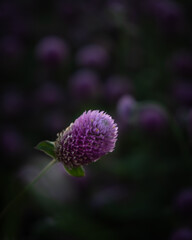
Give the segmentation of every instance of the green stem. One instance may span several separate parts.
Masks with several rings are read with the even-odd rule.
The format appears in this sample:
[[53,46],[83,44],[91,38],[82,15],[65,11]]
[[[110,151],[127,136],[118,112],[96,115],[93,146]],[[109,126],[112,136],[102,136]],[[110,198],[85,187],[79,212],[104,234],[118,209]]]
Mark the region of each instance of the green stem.
[[8,203],[8,204],[3,210],[0,214],[0,220],[7,212],[8,211],[9,211],[11,207],[13,207],[16,202],[21,198],[22,198],[25,193],[42,177],[57,161],[58,160],[54,159],[50,162],[44,167],[41,171],[33,180],[33,181],[28,184],[14,199]]

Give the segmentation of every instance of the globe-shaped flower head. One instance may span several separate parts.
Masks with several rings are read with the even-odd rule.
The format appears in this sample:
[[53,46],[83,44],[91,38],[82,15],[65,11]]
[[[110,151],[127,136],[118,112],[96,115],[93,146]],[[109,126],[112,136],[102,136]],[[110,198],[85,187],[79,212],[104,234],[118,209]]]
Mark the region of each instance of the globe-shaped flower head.
[[96,161],[102,156],[114,150],[115,145],[117,138],[117,134],[118,128],[113,119],[107,114],[103,112],[96,110],[92,111],[90,110],[87,112],[85,112],[78,118],[65,130],[58,134],[55,144],[55,150],[57,158],[60,161],[66,166],[70,168],[76,167],[88,164]]

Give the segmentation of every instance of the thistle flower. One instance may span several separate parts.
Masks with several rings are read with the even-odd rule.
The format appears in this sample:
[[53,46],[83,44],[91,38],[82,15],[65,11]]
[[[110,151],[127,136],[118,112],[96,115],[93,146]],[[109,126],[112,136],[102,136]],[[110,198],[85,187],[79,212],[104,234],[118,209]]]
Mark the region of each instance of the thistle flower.
[[117,138],[117,132],[118,128],[113,119],[107,114],[103,112],[96,110],[92,111],[90,110],[87,112],[85,112],[71,124],[68,128],[57,135],[58,137],[55,142],[55,151],[57,159],[69,168],[81,166],[97,161],[100,157],[114,150],[115,145]]

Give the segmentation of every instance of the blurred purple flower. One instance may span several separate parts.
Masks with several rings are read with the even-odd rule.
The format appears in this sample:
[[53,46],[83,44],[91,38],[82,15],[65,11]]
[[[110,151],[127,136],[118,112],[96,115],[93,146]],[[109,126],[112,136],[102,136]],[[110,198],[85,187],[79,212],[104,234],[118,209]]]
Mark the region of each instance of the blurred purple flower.
[[97,74],[93,71],[85,69],[81,70],[80,70],[75,73],[70,77],[69,82],[70,91],[75,98],[80,99],[84,99],[86,100],[94,98],[98,95],[99,91],[99,78]]
[[77,64],[81,66],[90,67],[97,67],[101,68],[106,67],[109,61],[109,55],[106,49],[103,47],[99,45],[89,45],[82,48],[77,52],[76,59]]
[[175,83],[174,84],[172,88],[172,94],[174,98],[177,102],[181,104],[188,105],[192,104],[192,83],[188,81],[182,81],[180,80]]
[[164,130],[167,125],[168,121],[168,116],[166,112],[160,105],[154,104],[147,104],[141,108],[139,114],[139,124],[142,129],[150,133],[161,133],[163,129]]
[[65,41],[58,37],[54,36],[50,36],[42,39],[41,40],[38,44],[36,48],[36,55],[38,59],[39,60],[45,64],[49,65],[50,66],[55,66],[59,65],[65,61],[69,54],[69,49]]
[[186,189],[182,191],[176,196],[176,197],[174,201],[174,207],[176,211],[180,213],[185,215],[192,216],[192,189]]
[[134,98],[132,96],[128,95],[124,95],[124,96],[120,98],[117,104],[117,116],[120,122],[127,123],[129,122],[129,119],[132,112],[136,106],[136,102]]
[[182,50],[184,51],[179,51],[172,55],[170,59],[168,61],[168,66],[172,73],[177,74],[180,76],[184,76],[189,77],[187,76],[192,76],[192,54],[188,51]]
[[181,228],[183,229],[179,229],[173,233],[170,239],[171,240],[192,240],[192,233],[191,229],[185,228]]
[[133,92],[133,87],[129,79],[125,77],[121,76],[115,76],[115,75],[108,78],[106,83],[104,87],[104,95],[107,101],[110,102],[115,102],[121,97],[124,95],[129,94]]
[[103,112],[99,112],[98,110],[90,111],[85,112],[71,124],[68,128],[57,135],[58,137],[55,142],[55,150],[57,158],[60,161],[65,165],[70,168],[76,167],[88,164],[96,161],[101,157],[106,154],[113,151],[117,140],[117,133],[118,129],[112,118],[107,114]]

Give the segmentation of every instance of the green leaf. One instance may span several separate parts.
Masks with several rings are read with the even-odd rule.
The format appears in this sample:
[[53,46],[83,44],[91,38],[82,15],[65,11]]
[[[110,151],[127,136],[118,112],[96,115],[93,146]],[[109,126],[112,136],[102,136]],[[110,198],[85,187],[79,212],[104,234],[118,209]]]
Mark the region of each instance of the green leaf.
[[35,148],[38,150],[42,151],[46,154],[53,158],[56,158],[55,151],[55,146],[54,142],[53,142],[46,140],[47,141],[43,141],[38,144]]
[[83,167],[82,166],[71,168],[73,169],[70,169],[64,165],[64,167],[67,173],[72,176],[77,177],[81,177],[85,176],[85,171]]
[[[54,159],[56,159],[55,150],[55,143],[47,140],[45,141],[43,141],[38,144],[35,148],[38,150],[42,151],[46,154],[53,158]],[[85,176],[85,172],[83,167],[82,166],[78,167],[73,167],[75,168],[70,169],[64,165],[64,167],[67,173],[72,176],[77,177],[81,177]]]

